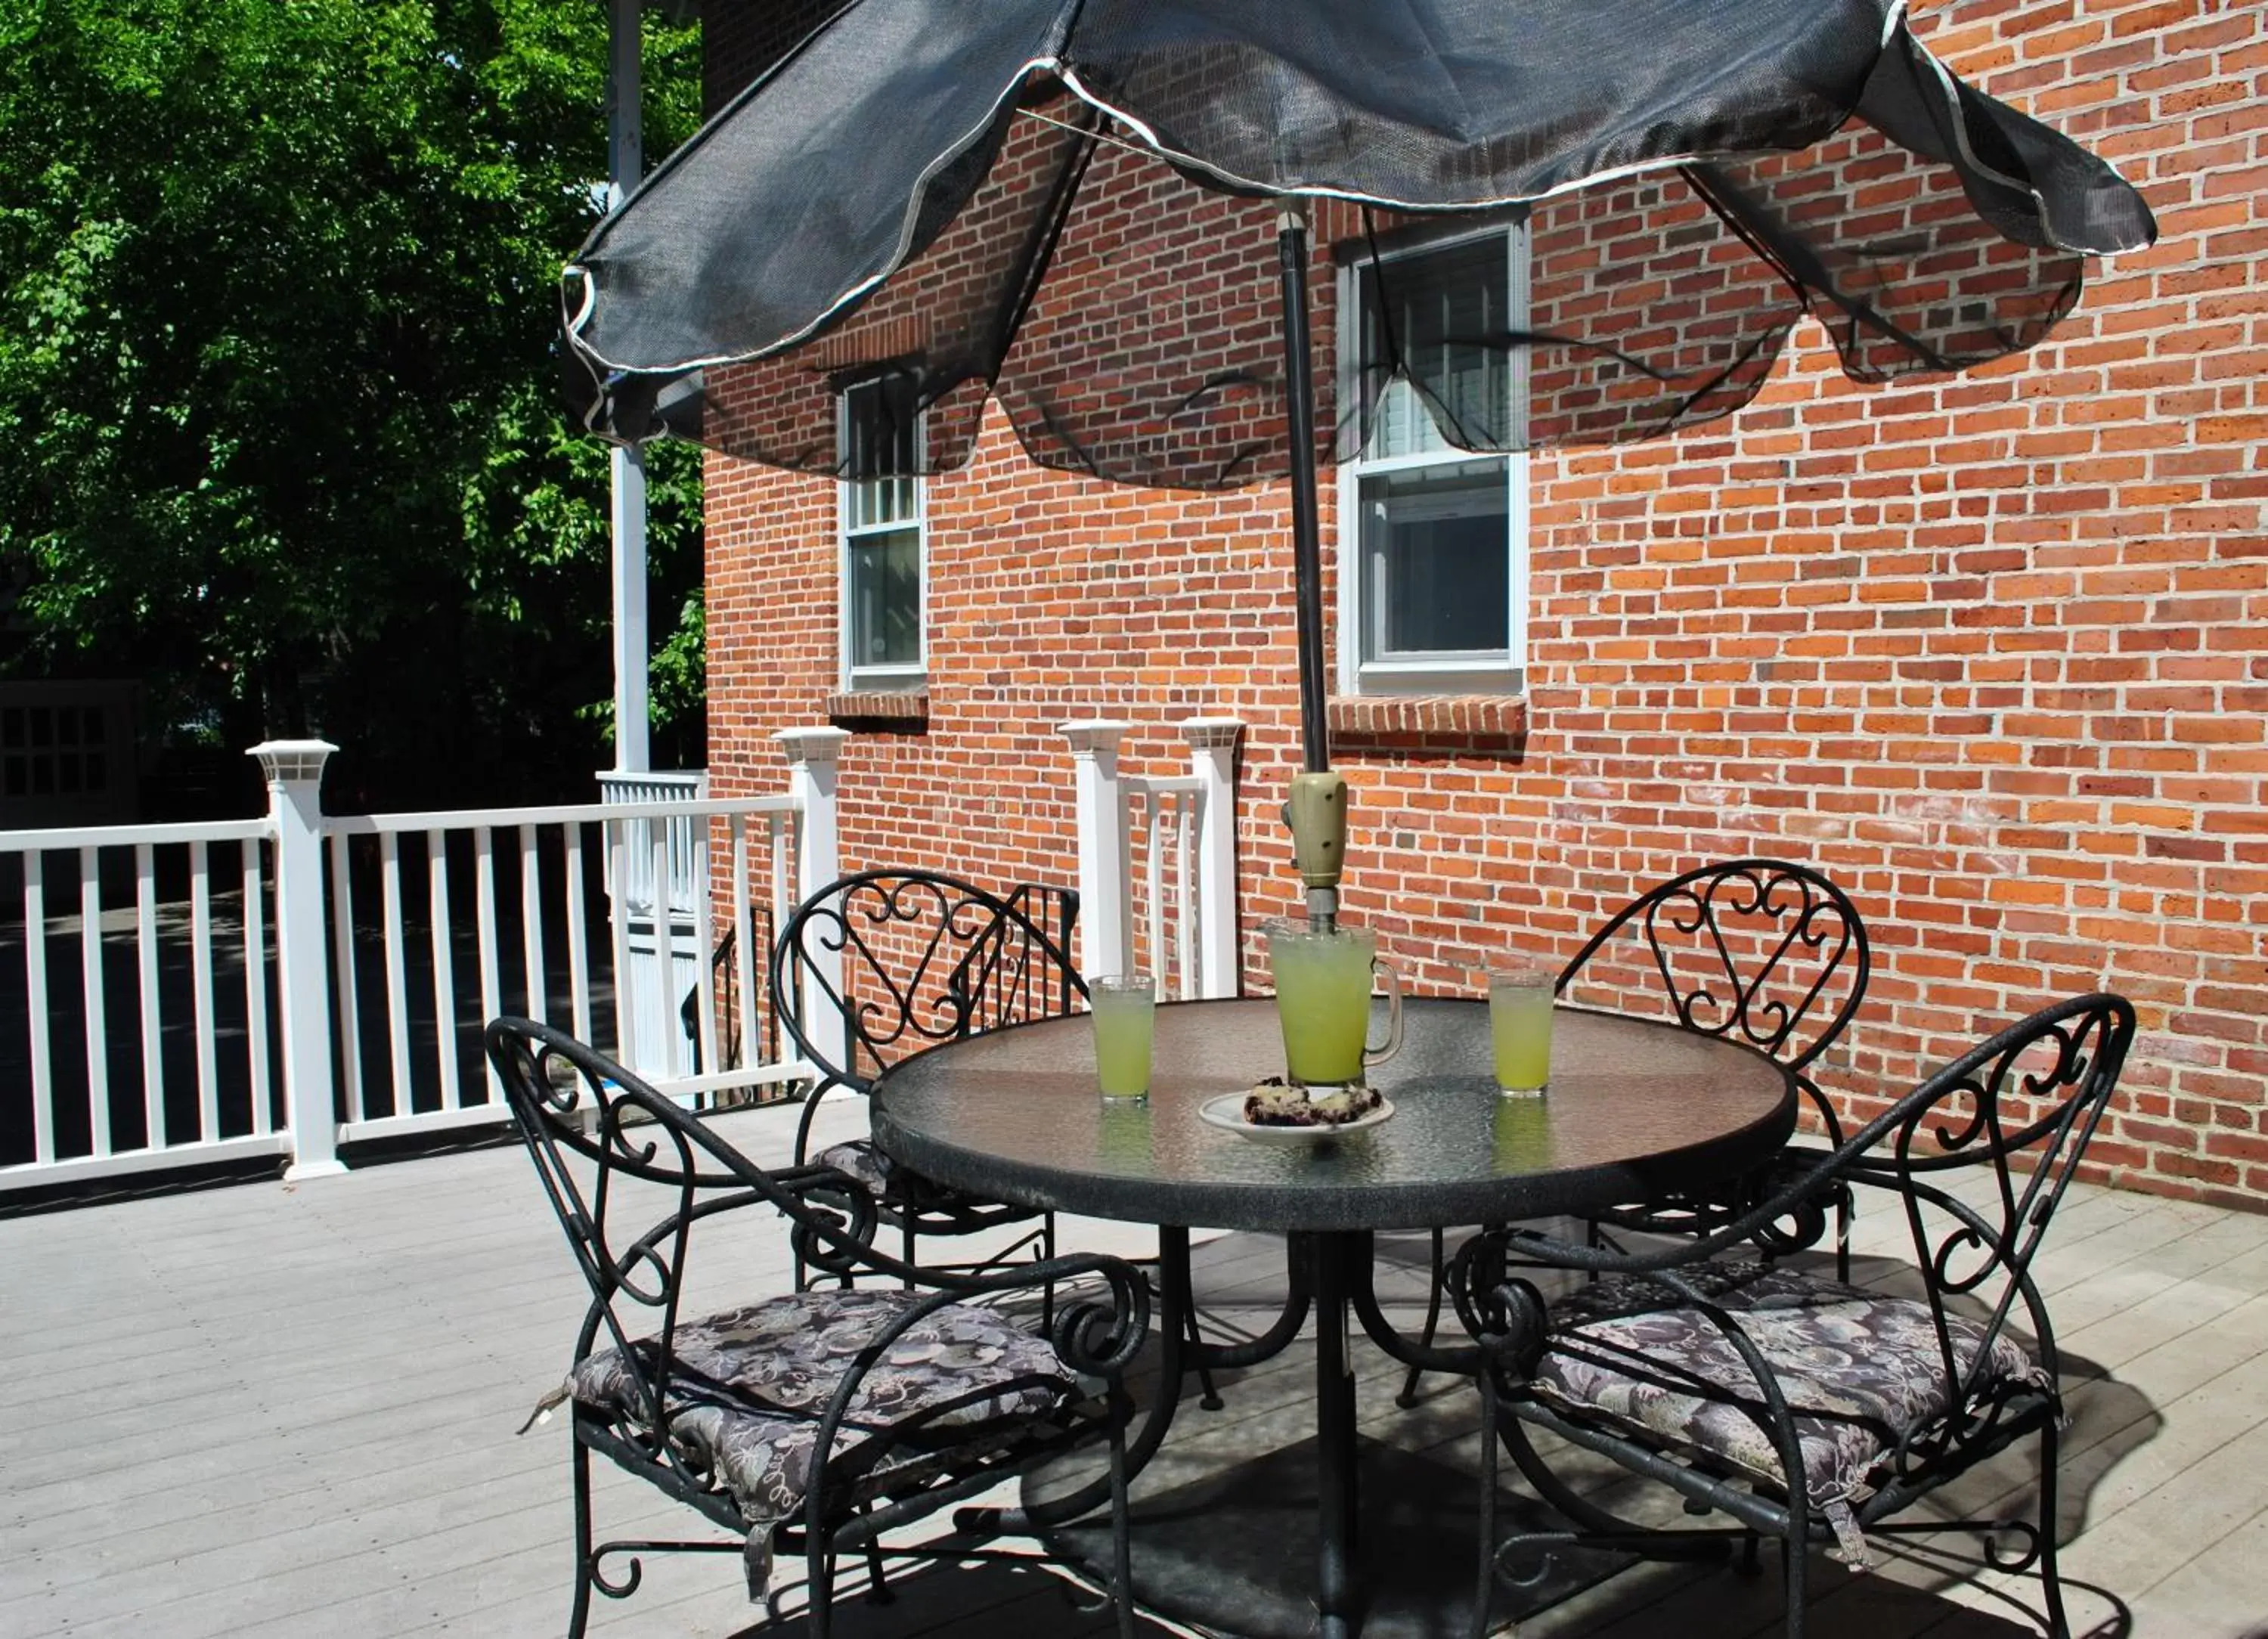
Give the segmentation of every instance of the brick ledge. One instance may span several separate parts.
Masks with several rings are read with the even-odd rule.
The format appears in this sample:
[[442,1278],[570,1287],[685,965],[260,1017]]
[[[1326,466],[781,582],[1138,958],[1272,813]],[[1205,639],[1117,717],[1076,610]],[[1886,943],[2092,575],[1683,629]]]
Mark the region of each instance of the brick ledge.
[[827,697],[824,714],[834,725],[854,730],[926,730],[929,714],[929,697],[925,690],[891,691],[866,690],[838,693]]
[[1524,749],[1528,724],[1527,698],[1523,695],[1373,695],[1332,697],[1327,703],[1328,724],[1335,742],[1344,741],[1351,748],[1366,746],[1376,749],[1519,751]]

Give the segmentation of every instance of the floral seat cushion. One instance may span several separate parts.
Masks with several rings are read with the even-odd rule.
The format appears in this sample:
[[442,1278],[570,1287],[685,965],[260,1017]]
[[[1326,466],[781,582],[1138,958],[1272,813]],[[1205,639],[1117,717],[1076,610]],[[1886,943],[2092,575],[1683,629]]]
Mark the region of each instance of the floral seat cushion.
[[[1758,1263],[1724,1260],[1678,1272],[1698,1292],[1733,1315],[1771,1367],[1793,1415],[1808,1499],[1832,1520],[1848,1521],[1850,1504],[1872,1492],[1874,1474],[1903,1438],[1952,1409],[1936,1323],[1927,1305]],[[1616,1279],[1593,1283],[1552,1305],[1553,1335],[1532,1377],[1537,1397],[1565,1411],[1607,1420],[1663,1446],[1708,1458],[1775,1490],[1786,1488],[1782,1462],[1764,1422],[1764,1400],[1755,1378],[1721,1330],[1667,1287],[1650,1280]],[[1973,1392],[1978,1400],[2004,1387],[2052,1392],[2054,1384],[2006,1334],[1993,1338]],[[1983,1327],[1948,1314],[1946,1331],[1964,1378],[1985,1344]]]
[[[800,1510],[808,1489],[820,1419],[855,1361],[920,1295],[896,1291],[829,1290],[784,1297],[677,1325],[666,1393],[670,1437],[696,1469],[713,1474],[760,1532]],[[988,1309],[954,1303],[925,1318],[888,1344],[865,1373],[831,1444],[829,1492],[839,1479],[851,1502],[914,1488],[949,1463],[1008,1452],[1058,1430],[1058,1417],[1080,1396],[1078,1385],[1050,1346]],[[580,1361],[570,1382],[576,1400],[613,1422],[639,1424],[637,1381],[616,1349]],[[652,1341],[632,1343],[651,1371]]]

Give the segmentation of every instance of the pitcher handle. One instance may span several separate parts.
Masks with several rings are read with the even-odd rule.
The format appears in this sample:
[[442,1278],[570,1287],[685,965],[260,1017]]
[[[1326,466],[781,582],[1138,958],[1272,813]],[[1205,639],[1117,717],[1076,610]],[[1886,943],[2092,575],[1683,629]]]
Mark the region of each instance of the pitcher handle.
[[1382,959],[1373,959],[1372,969],[1384,979],[1388,1008],[1387,1040],[1381,1047],[1364,1046],[1364,1062],[1366,1067],[1384,1062],[1398,1052],[1403,1041],[1402,996],[1398,978],[1393,968]]

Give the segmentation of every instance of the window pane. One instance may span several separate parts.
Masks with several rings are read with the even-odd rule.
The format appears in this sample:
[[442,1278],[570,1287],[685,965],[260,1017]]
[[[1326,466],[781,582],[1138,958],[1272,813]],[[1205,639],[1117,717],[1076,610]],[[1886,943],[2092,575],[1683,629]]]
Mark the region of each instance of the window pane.
[[917,529],[859,536],[849,543],[849,577],[850,665],[855,669],[895,666],[912,667],[920,664],[921,596],[920,539]]
[[911,521],[917,515],[918,410],[911,394],[911,377],[892,376],[860,384],[844,391],[844,447],[842,452],[843,474],[849,482],[847,528],[856,530]]
[[1360,521],[1365,599],[1364,660],[1380,660],[1399,656],[1506,652],[1509,645],[1509,529],[1506,463],[1499,458],[1366,477],[1361,481]]
[[1374,459],[1451,449],[1434,422],[1435,414],[1445,415],[1473,445],[1504,448],[1511,443],[1512,369],[1508,347],[1507,239],[1493,233],[1477,240],[1389,258],[1361,270],[1363,370],[1371,381],[1398,365],[1400,375],[1379,403],[1366,454]]

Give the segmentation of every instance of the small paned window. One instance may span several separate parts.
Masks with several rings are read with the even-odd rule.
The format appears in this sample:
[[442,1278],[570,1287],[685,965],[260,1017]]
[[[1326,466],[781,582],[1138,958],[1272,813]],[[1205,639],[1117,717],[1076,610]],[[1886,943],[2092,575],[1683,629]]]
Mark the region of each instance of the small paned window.
[[853,691],[909,689],[920,685],[924,673],[924,481],[918,474],[922,419],[902,392],[894,390],[902,379],[884,377],[850,386],[841,394],[839,511],[842,549],[841,603],[843,687]]
[[1449,444],[1411,374],[1425,380],[1447,418],[1487,442],[1516,445],[1525,403],[1525,358],[1501,342],[1525,323],[1525,227],[1514,227],[1359,260],[1344,276],[1341,356],[1372,381],[1402,360],[1410,374],[1396,375],[1375,402],[1361,453],[1340,470],[1341,689],[1350,693],[1516,693],[1521,685],[1526,630],[1526,456],[1474,453]]

